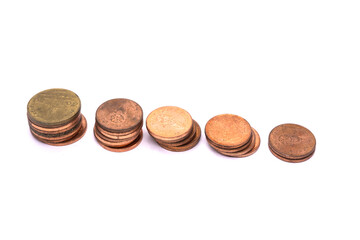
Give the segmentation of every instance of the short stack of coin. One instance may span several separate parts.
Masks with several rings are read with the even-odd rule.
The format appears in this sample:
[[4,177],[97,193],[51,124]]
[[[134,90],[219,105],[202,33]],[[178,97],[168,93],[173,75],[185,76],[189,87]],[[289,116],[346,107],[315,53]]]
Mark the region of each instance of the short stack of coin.
[[251,155],[257,151],[260,145],[260,137],[256,130],[250,126],[250,124],[243,118],[239,116],[231,114],[221,114],[223,115],[218,115],[210,119],[207,123],[205,128],[205,132],[207,140],[210,146],[218,152],[226,156],[235,157],[246,157]]
[[59,146],[67,145],[75,142],[82,138],[86,131],[87,127],[87,123],[85,118],[81,113],[81,103],[79,97],[72,91],[64,89],[48,89],[33,96],[28,103],[27,108],[27,115],[31,133],[34,137],[40,141],[50,145]]
[[141,143],[143,135],[142,131],[143,121],[143,111],[139,104],[131,100],[122,98],[118,98],[107,101],[101,105],[99,107],[96,112],[96,122],[94,128],[94,134],[96,139],[101,146],[109,151],[118,152],[123,152],[131,150],[138,146]]
[[304,127],[296,124],[283,124],[276,127],[270,132],[269,137],[268,145],[271,152],[275,157],[284,161],[289,162],[296,163],[305,161],[311,158],[315,151],[316,145],[316,141],[315,137],[311,131]]
[[181,108],[173,106],[167,106],[156,109],[149,114],[146,120],[146,126],[149,133],[161,147],[167,150],[177,152],[186,151],[196,146],[200,139],[201,135],[201,129],[197,122],[193,120],[191,116],[188,112]]

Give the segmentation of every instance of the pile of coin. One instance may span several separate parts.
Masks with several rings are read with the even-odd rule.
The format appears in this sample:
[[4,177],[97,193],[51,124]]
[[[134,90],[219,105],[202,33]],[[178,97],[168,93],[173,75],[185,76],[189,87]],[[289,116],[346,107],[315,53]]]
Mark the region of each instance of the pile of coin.
[[135,148],[141,143],[143,135],[142,131],[143,121],[143,111],[139,104],[131,100],[122,98],[108,100],[97,108],[96,115],[96,120],[94,128],[94,134],[96,139],[101,146],[109,151],[118,152],[124,152]]
[[268,145],[271,152],[274,156],[284,161],[294,163],[306,161],[312,157],[315,151],[316,145],[316,141],[315,137],[311,131],[304,127],[296,124],[283,124],[276,127],[270,132],[269,137]]
[[221,114],[223,115],[218,115],[210,119],[207,123],[205,129],[205,134],[208,142],[211,147],[218,152],[226,156],[235,157],[246,157],[251,155],[257,151],[260,145],[260,137],[256,130],[250,126],[250,124],[243,118],[239,116],[231,114]]
[[87,127],[87,123],[85,118],[81,113],[81,103],[79,97],[74,92],[64,89],[48,89],[33,96],[28,103],[27,110],[28,123],[30,127],[30,130],[33,136],[40,141],[50,145],[59,146],[67,145],[75,142],[82,138],[86,131]]
[[161,147],[167,150],[177,152],[186,151],[196,146],[200,139],[201,135],[201,129],[197,122],[193,120],[191,116],[188,112],[181,108],[173,106],[167,106],[156,109],[149,114],[146,120],[146,126],[149,133]]

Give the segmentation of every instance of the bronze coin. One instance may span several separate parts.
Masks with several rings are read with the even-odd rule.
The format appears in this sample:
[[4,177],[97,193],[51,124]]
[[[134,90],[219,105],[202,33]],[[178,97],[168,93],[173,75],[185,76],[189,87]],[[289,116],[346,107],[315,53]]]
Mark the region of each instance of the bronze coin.
[[218,115],[210,119],[207,123],[205,127],[205,133],[208,139],[214,143],[219,146],[223,146],[233,148],[240,147],[247,143],[250,139],[252,130],[250,124],[246,120],[239,116],[231,114],[221,114],[223,115]]
[[86,119],[82,114],[81,121],[81,126],[76,135],[71,138],[61,142],[56,142],[48,141],[41,139],[34,135],[34,134],[31,130],[31,132],[35,138],[44,143],[55,146],[63,146],[71,144],[76,142],[82,138],[86,132],[87,128],[87,123]]
[[170,151],[179,152],[186,151],[191,149],[197,145],[201,137],[201,129],[197,122],[195,120],[194,123],[196,127],[196,133],[194,137],[191,142],[190,142],[186,144],[181,146],[176,146],[160,144],[159,142],[159,145],[165,149]]
[[38,136],[37,137],[46,141],[53,142],[60,142],[65,141],[71,138],[77,134],[81,127],[81,122],[78,123],[78,124],[71,129],[60,133],[54,134],[39,133],[34,129],[30,127],[30,129],[34,135]]
[[302,159],[306,158],[310,155],[312,155],[315,150],[316,144],[316,140],[314,136],[311,131],[304,127],[296,124],[283,124],[276,127],[270,132],[269,137],[269,145],[272,151],[273,152],[282,157],[288,159]]
[[236,148],[232,147],[222,146],[218,145],[210,140],[210,139],[206,137],[207,140],[210,145],[214,146],[215,149],[218,148],[221,150],[227,151],[230,152],[238,152],[245,149],[249,147],[249,146],[252,142],[253,136],[254,133],[252,131],[251,136],[248,142],[243,145],[239,147],[234,147]]
[[126,146],[117,148],[115,147],[109,147],[105,145],[98,141],[98,144],[104,148],[105,149],[114,152],[124,152],[129,151],[137,147],[141,142],[143,137],[143,133],[142,130],[141,130],[139,135],[137,139],[130,144]]
[[45,127],[55,127],[63,125],[68,123],[77,117],[80,113],[81,103],[79,97],[73,92],[69,90],[63,89],[48,89],[37,94],[30,99],[27,106],[27,111],[28,117],[31,121],[37,125]]
[[164,141],[179,141],[191,133],[193,121],[191,116],[188,112],[181,108],[173,106],[167,106],[156,109],[149,114],[146,120],[146,126],[150,135],[159,140]]
[[122,98],[112,99],[107,101],[101,105],[99,107],[96,112],[96,121],[100,127],[110,132],[117,132],[121,133],[128,132],[138,127],[142,122],[143,117],[143,113],[142,109],[139,104],[131,100]]
[[281,156],[276,153],[272,150],[270,146],[269,145],[270,152],[277,158],[286,162],[294,163],[298,163],[303,162],[309,159],[314,155],[315,151],[308,156],[304,158],[296,159],[288,159]]

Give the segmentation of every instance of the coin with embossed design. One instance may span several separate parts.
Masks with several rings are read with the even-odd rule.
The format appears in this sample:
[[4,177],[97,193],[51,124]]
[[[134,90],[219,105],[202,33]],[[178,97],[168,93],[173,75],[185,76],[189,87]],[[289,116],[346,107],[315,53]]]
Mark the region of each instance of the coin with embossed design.
[[307,160],[314,154],[316,146],[316,141],[315,137],[311,131],[304,127],[296,124],[283,124],[276,127],[270,132],[268,144],[271,152],[278,158],[285,161],[292,162],[301,162]]

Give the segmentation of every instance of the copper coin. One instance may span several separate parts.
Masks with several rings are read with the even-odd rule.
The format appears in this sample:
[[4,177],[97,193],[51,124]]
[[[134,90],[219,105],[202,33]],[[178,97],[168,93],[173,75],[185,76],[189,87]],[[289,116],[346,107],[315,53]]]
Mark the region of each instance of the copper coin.
[[250,139],[252,130],[250,124],[246,120],[239,116],[231,114],[221,114],[223,115],[218,115],[210,119],[207,123],[205,129],[205,133],[208,139],[217,145],[222,146],[233,148],[240,147],[247,143]]
[[260,145],[261,139],[260,141],[260,137],[258,133],[255,129],[252,129],[254,133],[254,138],[252,142],[253,142],[249,148],[238,152],[237,153],[219,152],[222,153],[224,155],[232,157],[236,157],[240,158],[247,157],[255,153],[258,149]]
[[143,117],[143,113],[142,109],[139,104],[131,100],[122,98],[109,100],[104,103],[100,105],[96,112],[96,121],[100,127],[110,132],[118,132],[122,133],[124,132],[128,132],[138,127],[142,122]]
[[99,142],[109,147],[118,148],[126,146],[130,144],[135,141],[138,137],[140,133],[140,131],[134,136],[127,139],[120,140],[116,140],[108,138],[100,133],[96,127],[94,127],[94,134],[98,142]]
[[32,131],[30,132],[32,133],[34,137],[40,141],[50,145],[57,146],[63,146],[71,144],[76,142],[82,138],[86,132],[87,128],[87,123],[86,119],[82,114],[81,123],[81,127],[75,136],[72,137],[72,138],[62,142],[52,142],[46,141],[42,139],[40,139],[36,136],[34,135]]
[[96,123],[95,122],[95,126],[98,132],[110,139],[116,140],[120,140],[128,139],[132,137],[137,136],[142,128],[142,124],[137,128],[133,130],[128,133],[117,133],[109,132],[103,129]]
[[62,142],[68,140],[74,136],[75,136],[82,126],[80,121],[79,124],[75,126],[74,127],[74,128],[69,130],[62,133],[52,134],[48,134],[40,133],[35,130],[31,128],[30,129],[34,135],[36,135],[39,139],[43,139],[44,141],[55,142]]
[[236,148],[232,147],[222,146],[218,145],[213,142],[208,138],[206,136],[206,138],[208,142],[212,147],[213,145],[215,149],[218,148],[221,150],[227,151],[230,152],[238,152],[245,149],[249,147],[249,146],[252,142],[253,136],[254,133],[252,131],[251,136],[248,142],[243,145],[239,147],[234,147]]
[[191,132],[186,138],[176,142],[168,141],[163,141],[156,139],[156,141],[160,144],[162,144],[176,147],[179,146],[185,145],[190,142],[192,141],[196,134],[196,128],[197,122],[195,125],[194,121],[195,122],[193,119],[193,126]]
[[308,156],[304,158],[298,159],[288,159],[281,156],[276,153],[272,150],[270,146],[269,147],[270,151],[273,155],[279,159],[284,161],[287,162],[294,163],[298,163],[303,162],[309,159],[314,155],[315,151]]
[[104,148],[105,149],[114,152],[124,152],[129,151],[137,147],[141,142],[143,137],[143,133],[142,130],[141,130],[139,135],[137,139],[130,144],[126,146],[117,148],[111,147],[109,147],[105,145],[98,141],[98,144]]
[[201,137],[201,129],[197,122],[194,121],[194,123],[196,126],[196,133],[194,137],[191,142],[190,142],[186,144],[181,146],[177,146],[165,145],[159,143],[159,145],[165,149],[170,151],[179,152],[186,151],[191,149],[197,145]]
[[80,114],[81,104],[79,97],[73,92],[69,90],[63,89],[48,89],[37,94],[30,99],[27,106],[27,111],[28,117],[31,121],[37,125],[45,127],[55,127],[63,125],[68,123],[74,119]]
[[167,106],[156,109],[149,114],[146,120],[146,126],[150,135],[157,139],[164,141],[178,141],[189,135],[191,132],[193,121],[191,116],[188,112],[181,108],[173,106]]
[[311,131],[304,127],[296,124],[283,124],[276,127],[270,132],[269,137],[269,145],[272,151],[278,155],[284,158],[289,159],[303,159],[313,154],[315,150],[316,144],[316,140],[314,136]]
[[28,119],[28,121],[30,128],[41,134],[59,134],[63,133],[72,129],[77,125],[80,125],[82,115],[80,114],[79,116],[67,124],[64,125],[59,127],[54,128],[48,128],[39,126],[33,123],[32,123],[30,119]]

